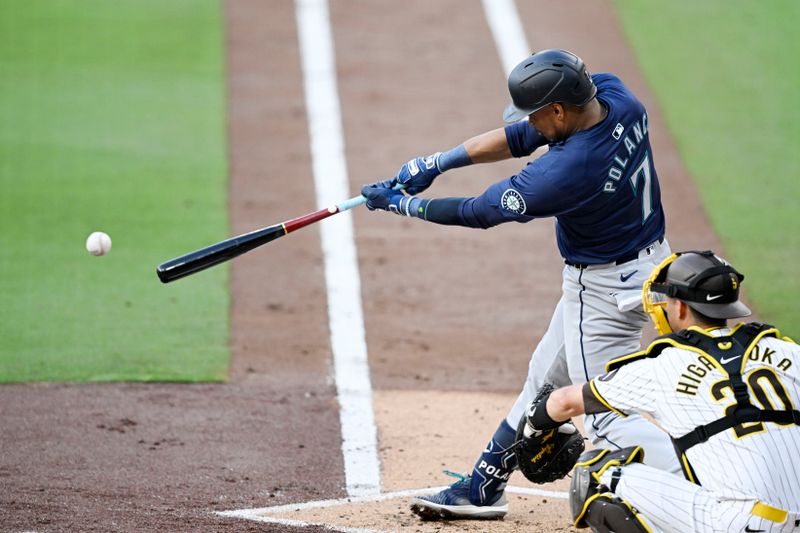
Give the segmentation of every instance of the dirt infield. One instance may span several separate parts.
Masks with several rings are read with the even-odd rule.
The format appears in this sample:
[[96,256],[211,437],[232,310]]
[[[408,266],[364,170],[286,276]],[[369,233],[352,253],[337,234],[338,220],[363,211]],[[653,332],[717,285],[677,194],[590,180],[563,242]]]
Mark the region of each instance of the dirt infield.
[[[319,229],[314,226],[235,260],[231,266],[233,356],[229,383],[204,385],[157,384],[17,385],[0,387],[0,531],[328,531],[332,528],[369,528],[380,531],[568,531],[564,482],[545,488],[556,495],[512,493],[510,514],[503,522],[437,525],[420,523],[407,509],[405,492],[450,483],[440,470],[466,471],[511,404],[526,375],[529,354],[544,331],[560,292],[560,264],[551,221],[505,226],[484,232],[436,226],[361,210],[353,211],[384,493],[401,494],[383,501],[347,502],[336,392],[334,384]],[[331,4],[346,153],[351,189],[392,174],[407,157],[453,146],[468,136],[501,125],[500,115],[507,99],[502,69],[479,1],[404,2],[355,0]],[[316,209],[293,1],[230,0],[225,3],[228,67],[231,232],[239,233]],[[668,237],[673,249],[720,248],[633,57],[622,36],[610,2],[517,2],[532,48],[564,47],[580,53],[593,71],[615,71],[644,99],[650,114],[650,133],[668,217]],[[436,196],[476,195],[494,180],[515,173],[522,161],[461,170],[434,186]],[[217,511],[286,506],[263,514],[281,519],[270,524],[214,515]],[[527,488],[521,477],[511,484]],[[332,500],[326,506],[304,504]]]

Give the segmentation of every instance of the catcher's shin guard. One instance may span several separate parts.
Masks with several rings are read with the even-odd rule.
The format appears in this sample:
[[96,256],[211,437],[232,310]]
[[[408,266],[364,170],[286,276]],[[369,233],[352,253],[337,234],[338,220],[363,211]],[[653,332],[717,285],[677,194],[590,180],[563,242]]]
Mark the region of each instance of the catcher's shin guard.
[[507,422],[503,420],[475,465],[472,472],[469,499],[474,505],[491,505],[502,496],[510,475],[518,467],[514,451],[516,432]]
[[[638,512],[630,504],[614,495],[616,484],[622,472],[622,467],[633,462],[642,462],[644,455],[643,449],[637,446],[625,448],[614,452],[607,449],[595,449],[583,454],[575,467],[569,493],[571,511],[575,527],[580,528],[591,527],[596,533],[648,533],[650,530],[642,520]],[[615,468],[612,478],[611,487],[603,486],[599,477],[610,468]]]
[[588,505],[584,519],[585,523],[596,533],[651,533],[651,531],[642,520],[636,509],[626,502],[610,493],[602,493]]

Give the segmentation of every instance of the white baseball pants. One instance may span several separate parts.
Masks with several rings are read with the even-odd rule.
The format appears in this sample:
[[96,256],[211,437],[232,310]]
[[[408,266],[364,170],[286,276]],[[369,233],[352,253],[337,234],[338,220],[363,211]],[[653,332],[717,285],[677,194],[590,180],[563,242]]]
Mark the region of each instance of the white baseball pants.
[[[582,268],[565,266],[562,275],[562,296],[557,305],[548,328],[531,357],[528,373],[523,389],[506,418],[511,427],[517,426],[527,407],[543,384],[548,382],[557,387],[584,382],[605,372],[605,364],[611,359],[640,350],[642,330],[649,321],[641,306],[642,285],[656,265],[671,254],[668,242],[655,243],[640,251],[638,259],[619,265],[613,263]],[[610,412],[598,415],[587,415],[583,420],[590,439],[595,446],[618,449],[634,445],[641,445],[645,451],[645,463],[670,472],[680,473],[680,466],[668,435],[655,425],[636,413],[624,418]]]
[[[762,532],[769,533],[800,532],[800,514],[775,509],[753,500],[734,500],[721,498],[716,494],[686,480],[682,477],[642,464],[633,463],[624,467],[615,491],[616,495],[625,500],[639,511],[654,533],[683,533],[687,532],[708,533]],[[601,476],[602,482],[609,485],[614,468],[610,468]]]

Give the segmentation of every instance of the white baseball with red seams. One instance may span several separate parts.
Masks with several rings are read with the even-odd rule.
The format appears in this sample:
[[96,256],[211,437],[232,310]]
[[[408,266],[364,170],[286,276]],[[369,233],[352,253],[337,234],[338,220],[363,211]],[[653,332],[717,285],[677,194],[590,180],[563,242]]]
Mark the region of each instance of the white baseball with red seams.
[[95,256],[100,256],[104,255],[110,251],[112,246],[112,241],[108,234],[99,231],[95,231],[89,235],[86,241],[86,248],[89,253]]

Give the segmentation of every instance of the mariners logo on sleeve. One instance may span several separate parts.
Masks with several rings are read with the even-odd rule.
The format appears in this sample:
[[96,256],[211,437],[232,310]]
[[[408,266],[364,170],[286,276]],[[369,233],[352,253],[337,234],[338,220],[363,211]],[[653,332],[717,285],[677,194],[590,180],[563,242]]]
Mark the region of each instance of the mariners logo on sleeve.
[[501,201],[501,207],[507,210],[519,214],[523,214],[526,210],[526,204],[521,194],[517,191],[513,189],[508,189],[502,194]]

